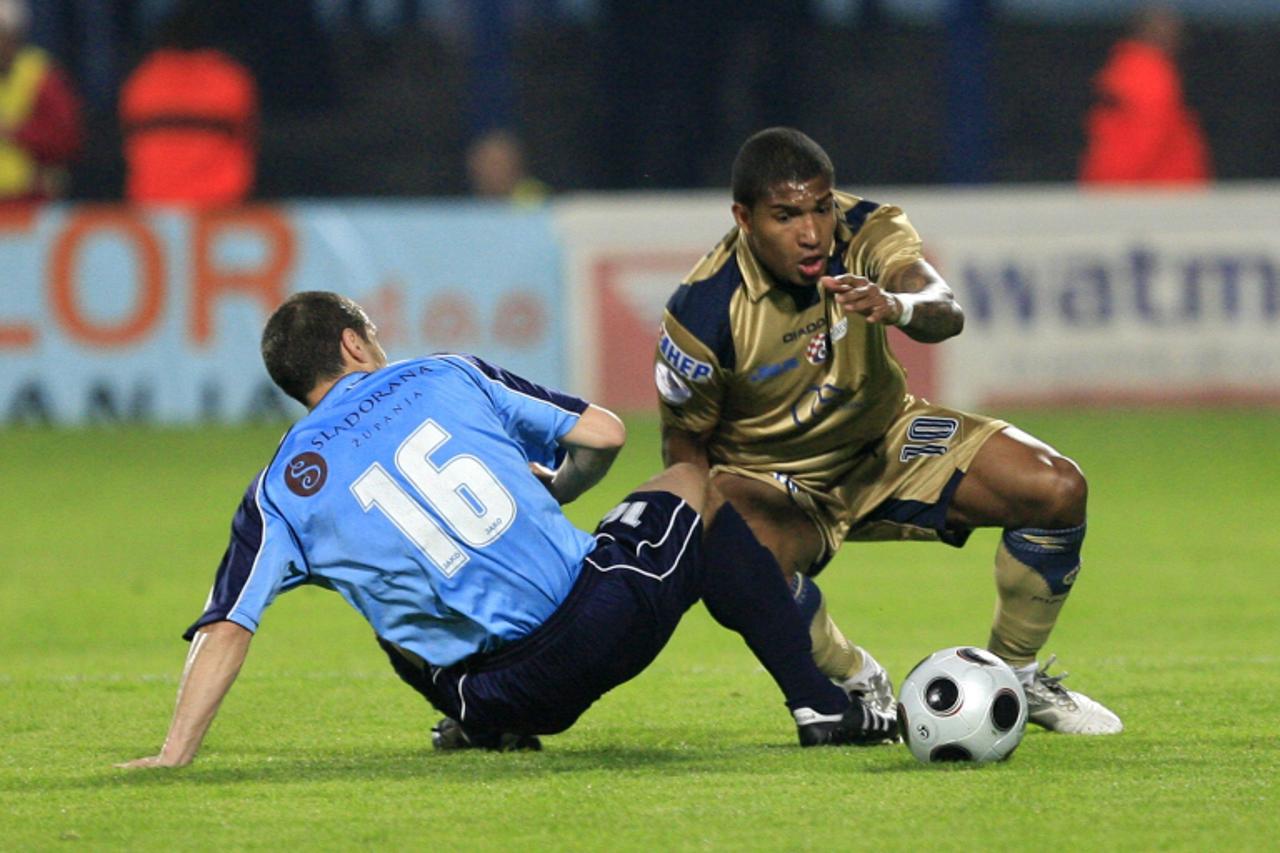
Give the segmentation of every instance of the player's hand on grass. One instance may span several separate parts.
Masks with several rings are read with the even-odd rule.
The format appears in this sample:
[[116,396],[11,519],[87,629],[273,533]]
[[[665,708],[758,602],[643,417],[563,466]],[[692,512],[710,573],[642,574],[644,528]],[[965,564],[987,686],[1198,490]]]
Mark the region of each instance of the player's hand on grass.
[[865,277],[848,274],[835,277],[825,276],[819,280],[819,284],[832,294],[836,302],[846,314],[859,314],[869,322],[894,325],[902,314],[902,306],[899,300]]

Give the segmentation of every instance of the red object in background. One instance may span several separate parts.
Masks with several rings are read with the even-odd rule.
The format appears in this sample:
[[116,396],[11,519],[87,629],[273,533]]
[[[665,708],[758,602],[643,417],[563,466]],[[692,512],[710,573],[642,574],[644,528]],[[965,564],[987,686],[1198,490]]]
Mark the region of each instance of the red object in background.
[[898,328],[889,328],[888,333],[889,345],[894,355],[906,371],[908,391],[915,396],[929,400],[930,402],[946,404],[938,399],[939,384],[938,355],[938,345],[921,343],[910,338]]
[[1086,118],[1087,145],[1081,165],[1080,182],[1087,184],[1204,184],[1212,178],[1211,154],[1196,116],[1184,103],[1181,79],[1174,60],[1160,48],[1146,42],[1131,39],[1119,42],[1095,81],[1099,99]]
[[256,85],[248,71],[235,60],[217,50],[182,50],[167,48],[155,51],[130,75],[121,92],[120,110],[127,167],[126,198],[135,202],[185,203],[195,205],[228,205],[242,202],[250,195],[256,175],[258,102]]
[[602,405],[618,411],[641,412],[657,412],[657,404],[653,360],[662,316],[660,309],[655,316],[634,300],[627,298],[623,284],[628,276],[639,274],[658,275],[668,284],[663,299],[686,274],[696,253],[672,252],[605,254],[593,264],[592,285],[597,295],[597,315],[595,324],[598,334],[596,394]]
[[65,166],[79,155],[83,144],[81,105],[66,77],[45,52],[28,45],[19,51],[6,71],[0,75],[0,129],[8,134],[0,133],[0,202],[35,202],[57,197],[64,192],[67,179]]

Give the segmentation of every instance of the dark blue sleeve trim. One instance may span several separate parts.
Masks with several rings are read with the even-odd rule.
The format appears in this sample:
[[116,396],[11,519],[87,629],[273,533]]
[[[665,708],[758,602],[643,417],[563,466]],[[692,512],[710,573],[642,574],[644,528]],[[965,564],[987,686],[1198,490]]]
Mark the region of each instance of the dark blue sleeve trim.
[[476,356],[464,354],[460,356],[490,379],[501,383],[510,389],[523,395],[548,402],[562,409],[579,415],[588,408],[588,403],[581,398],[548,388],[523,378],[505,369],[489,363]]
[[880,203],[864,199],[853,206],[845,215],[845,222],[854,234],[858,232],[870,214],[881,206]]
[[736,262],[726,264],[709,279],[680,286],[668,301],[666,308],[678,322],[712,352],[723,369],[732,370],[736,364],[736,352],[733,343],[729,312],[731,300],[741,283],[741,279]]
[[249,578],[263,538],[262,519],[256,495],[258,484],[265,471],[259,473],[250,484],[232,520],[230,541],[219,566],[211,595],[205,611],[183,634],[184,639],[190,641],[198,629],[211,623],[224,620],[233,608]]

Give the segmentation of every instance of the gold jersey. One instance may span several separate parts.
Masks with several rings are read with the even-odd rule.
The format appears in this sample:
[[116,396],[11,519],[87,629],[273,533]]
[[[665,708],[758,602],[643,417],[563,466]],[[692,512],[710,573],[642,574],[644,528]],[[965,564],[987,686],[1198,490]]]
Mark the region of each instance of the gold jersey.
[[[763,268],[735,227],[689,274],[667,304],[654,366],[663,424],[706,437],[711,462],[771,475],[783,475],[811,490],[827,489],[851,471],[863,450],[882,438],[906,400],[905,372],[890,350],[884,325],[866,323],[860,316],[845,316],[832,297],[819,286],[795,286],[778,282]],[[900,209],[837,192],[835,196],[837,227],[825,274],[856,274],[877,282],[893,270],[922,258],[920,238]]]

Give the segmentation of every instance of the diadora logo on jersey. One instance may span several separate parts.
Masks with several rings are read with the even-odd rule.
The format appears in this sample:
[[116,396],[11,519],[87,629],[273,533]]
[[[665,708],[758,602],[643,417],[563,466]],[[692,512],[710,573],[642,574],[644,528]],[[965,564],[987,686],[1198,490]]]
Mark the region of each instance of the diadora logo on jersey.
[[814,335],[810,341],[806,349],[805,354],[806,359],[811,363],[815,365],[821,365],[827,362],[829,355],[829,350],[828,335],[824,331]]
[[671,366],[664,362],[656,362],[655,367],[655,384],[661,399],[673,406],[678,406],[689,400],[692,395],[692,391],[682,378],[675,371]]
[[698,360],[688,355],[674,342],[663,327],[659,343],[659,351],[664,359],[669,363],[673,370],[681,376],[693,382],[706,382],[711,378],[712,368],[710,363]]
[[826,318],[819,318],[814,321],[801,328],[786,332],[783,336],[782,343],[790,343],[800,339],[804,336],[812,333],[817,330],[825,328],[827,324]]
[[756,383],[773,378],[789,371],[799,366],[799,360],[793,357],[782,362],[763,365],[750,372],[747,377],[749,382]]
[[301,497],[310,497],[319,491],[327,480],[327,463],[319,454],[307,451],[299,454],[289,461],[284,470],[284,477],[286,485],[293,493]]

